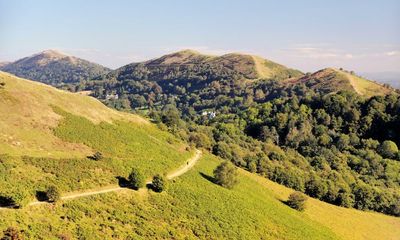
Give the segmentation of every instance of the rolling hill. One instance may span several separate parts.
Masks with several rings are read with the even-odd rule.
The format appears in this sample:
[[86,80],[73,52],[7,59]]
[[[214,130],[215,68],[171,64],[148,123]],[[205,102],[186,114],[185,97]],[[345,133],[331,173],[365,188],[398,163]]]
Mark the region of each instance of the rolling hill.
[[380,95],[386,95],[394,92],[394,89],[379,83],[368,80],[346,71],[336,69],[332,68],[327,68],[305,76],[295,79],[288,79],[283,82],[286,84],[292,85],[304,84],[311,89],[324,94],[333,93],[340,91],[348,91],[353,92],[362,96],[368,97]]
[[[236,53],[232,53],[219,56],[205,55],[192,50],[184,50],[178,52],[166,55],[159,58],[139,63],[133,63],[122,67],[110,73],[107,78],[125,79],[129,77],[132,79],[145,79],[154,81],[173,80],[179,78],[184,78],[188,81],[199,78],[207,82],[219,77],[230,77],[234,76],[245,79],[274,78],[284,79],[291,76],[293,77],[302,75],[301,71],[290,69],[284,66],[257,56]],[[175,72],[182,73],[178,76],[170,76]],[[140,72],[141,75],[135,74]]]
[[17,61],[0,66],[0,70],[11,73],[17,76],[37,81],[56,86],[60,86],[69,83],[76,83],[83,80],[87,80],[106,73],[111,70],[100,65],[75,57],[67,55],[55,50],[47,50],[37,54],[17,60]]

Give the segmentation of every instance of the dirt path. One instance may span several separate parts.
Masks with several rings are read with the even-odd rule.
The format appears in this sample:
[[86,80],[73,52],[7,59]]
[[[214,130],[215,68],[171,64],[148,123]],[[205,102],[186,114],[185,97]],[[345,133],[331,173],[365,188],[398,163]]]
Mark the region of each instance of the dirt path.
[[[119,191],[127,189],[128,188],[124,188],[117,186],[109,186],[109,187],[101,189],[91,190],[74,194],[68,194],[64,196],[61,197],[61,200],[65,200],[78,198],[88,196],[106,193]],[[188,159],[185,165],[183,165],[179,168],[173,172],[167,175],[167,180],[171,180],[182,175],[191,169],[201,157],[202,153],[200,150],[196,150],[196,152],[194,156]],[[38,205],[45,204],[48,202],[44,201],[34,201],[30,203],[29,202],[28,206],[33,206]],[[151,184],[152,182],[150,181],[145,183],[147,184]]]

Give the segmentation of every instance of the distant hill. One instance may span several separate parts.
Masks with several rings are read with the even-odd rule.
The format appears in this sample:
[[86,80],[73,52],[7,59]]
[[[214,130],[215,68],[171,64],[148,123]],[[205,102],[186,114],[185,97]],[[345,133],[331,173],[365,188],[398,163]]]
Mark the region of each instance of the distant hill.
[[231,77],[247,79],[272,78],[284,79],[289,77],[302,76],[301,71],[290,69],[284,66],[256,56],[234,53],[218,56],[205,55],[192,50],[184,50],[178,52],[166,55],[159,58],[139,63],[133,63],[122,67],[110,73],[107,77],[113,77],[117,79],[126,79],[128,78],[136,80],[145,79],[155,81],[182,79],[186,79],[187,81],[196,80],[210,81],[215,79],[222,78]]
[[83,80],[87,80],[103,74],[107,73],[110,69],[94,63],[75,57],[64,54],[54,50],[47,50],[40,53],[27,57],[21,59],[11,63],[6,64],[2,66],[0,64],[0,70],[11,73],[17,76],[41,82],[55,86],[59,86],[68,83],[76,83]]
[[388,86],[369,80],[365,79],[354,74],[346,71],[332,68],[327,68],[305,76],[295,79],[288,79],[284,82],[289,85],[293,85],[304,84],[308,87],[318,92],[325,93],[325,94],[330,93],[341,91],[350,91],[359,94],[359,95],[369,97],[379,95],[386,95],[394,92],[394,89]]
[[0,68],[5,66],[9,64],[11,62],[0,62]]

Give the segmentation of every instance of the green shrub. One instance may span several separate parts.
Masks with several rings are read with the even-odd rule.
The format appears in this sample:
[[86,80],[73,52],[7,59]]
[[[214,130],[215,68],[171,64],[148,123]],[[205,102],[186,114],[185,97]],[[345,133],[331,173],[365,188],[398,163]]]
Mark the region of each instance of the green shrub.
[[222,163],[214,170],[214,176],[216,183],[226,188],[231,189],[238,183],[238,175],[236,167],[231,163],[227,161],[226,161]]
[[145,183],[145,178],[143,174],[141,173],[139,169],[135,168],[133,168],[128,178],[129,186],[130,187],[137,190],[138,189],[144,187]]
[[295,191],[297,192],[292,193],[289,197],[287,203],[287,205],[294,209],[301,211],[303,211],[305,208],[305,206],[307,198],[303,193],[299,192]]
[[56,202],[60,200],[61,199],[61,195],[59,189],[55,186],[49,186],[46,190],[46,197],[49,202]]
[[96,152],[95,155],[94,153],[92,157],[91,155],[91,159],[92,159],[96,161],[103,159],[103,154],[100,152]]
[[394,158],[398,152],[398,148],[395,142],[388,140],[386,141],[384,141],[380,146],[379,151],[382,156],[386,158]]
[[155,192],[161,192],[165,190],[166,189],[166,185],[167,183],[165,178],[159,174],[158,174],[154,176],[152,182],[152,187]]

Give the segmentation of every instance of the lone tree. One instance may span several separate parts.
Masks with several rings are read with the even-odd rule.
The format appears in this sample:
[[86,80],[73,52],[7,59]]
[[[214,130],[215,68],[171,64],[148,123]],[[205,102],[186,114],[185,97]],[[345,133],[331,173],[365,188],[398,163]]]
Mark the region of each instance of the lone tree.
[[226,188],[231,189],[238,183],[238,175],[236,167],[231,163],[227,161],[226,161],[222,163],[214,170],[213,174],[214,173],[215,182],[220,185]]
[[144,176],[138,169],[134,168],[131,172],[128,178],[129,186],[130,187],[137,190],[138,189],[144,187],[145,183],[145,178]]
[[380,153],[383,157],[388,158],[394,158],[398,152],[399,151],[397,146],[395,142],[388,140],[386,140],[380,145],[379,150]]
[[49,186],[46,190],[46,195],[47,201],[52,202],[57,202],[61,199],[61,195],[59,189],[55,186]]
[[294,209],[301,211],[303,211],[305,208],[305,206],[307,198],[303,193],[297,191],[291,194],[290,195],[287,202],[287,205]]
[[165,178],[159,174],[158,174],[154,176],[152,182],[152,187],[155,192],[161,192],[165,190],[166,189],[166,185],[167,183]]

